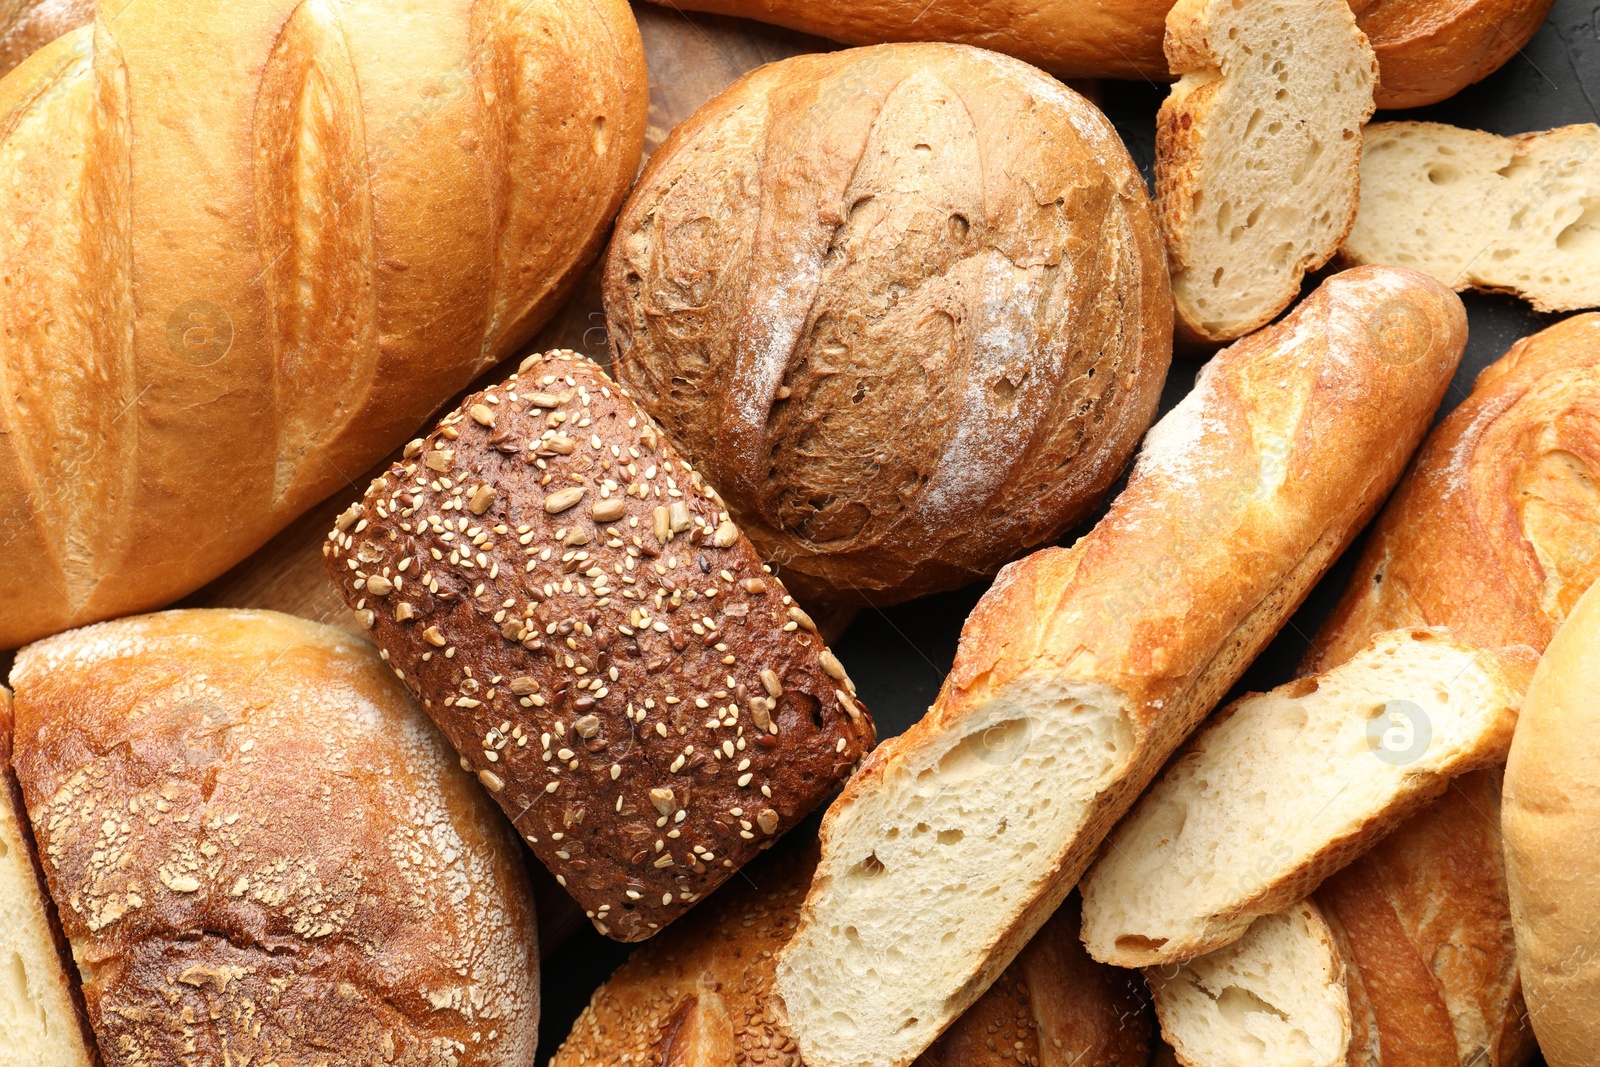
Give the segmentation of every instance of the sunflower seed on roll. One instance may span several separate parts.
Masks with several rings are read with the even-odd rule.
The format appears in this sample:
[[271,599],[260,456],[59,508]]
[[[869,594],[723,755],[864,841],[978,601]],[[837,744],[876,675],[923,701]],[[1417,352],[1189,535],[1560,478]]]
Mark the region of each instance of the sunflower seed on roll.
[[471,769],[499,784],[492,795],[602,934],[628,941],[649,937],[708,893],[828,796],[873,745],[875,732],[841,666],[737,528],[722,503],[622,388],[581,355],[555,352],[530,356],[510,379],[471,397],[384,475],[330,535],[324,551],[330,573],[353,609],[371,613],[373,639]]

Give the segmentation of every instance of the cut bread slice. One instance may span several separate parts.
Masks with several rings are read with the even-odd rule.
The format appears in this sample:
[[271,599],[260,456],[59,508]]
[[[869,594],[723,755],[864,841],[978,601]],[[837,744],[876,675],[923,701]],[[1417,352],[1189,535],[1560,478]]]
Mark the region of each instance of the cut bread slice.
[[1380,263],[1413,267],[1455,288],[1510,292],[1527,300],[1540,312],[1600,307],[1600,126],[1585,124],[1508,137],[1429,122],[1393,122],[1368,125],[1361,167],[1361,199],[1356,221],[1342,249],[1342,258],[1352,263]]
[[1185,746],[1111,836],[1084,882],[1084,941],[1093,957],[1120,966],[1154,966],[1193,958],[1239,939],[1257,917],[1277,912],[1309,894],[1319,883],[1448,786],[1449,778],[1505,760],[1520,698],[1538,658],[1529,648],[1480,651],[1453,639],[1444,630],[1417,628],[1382,632],[1350,660],[1326,673],[1241,699],[1217,714]]
[[1282,913],[1257,918],[1242,938],[1224,948],[1185,963],[1146,970],[1164,1040],[1172,1046],[1177,1062],[1187,1067],[1336,1067],[1345,1065],[1352,1025],[1345,990],[1345,967],[1327,923],[1314,903],[1300,902]]
[[1372,115],[1377,69],[1375,55],[1344,0],[1179,0],[1167,17],[1166,51],[1173,74],[1181,74],[1158,115],[1156,179],[1158,209],[1168,250],[1180,337],[1191,342],[1219,342],[1239,337],[1272,320],[1298,296],[1305,273],[1323,265],[1338,249],[1356,216],[1362,124]]
[[67,964],[43,887],[21,798],[11,767],[11,693],[0,686],[0,1067],[91,1067],[96,1063]]

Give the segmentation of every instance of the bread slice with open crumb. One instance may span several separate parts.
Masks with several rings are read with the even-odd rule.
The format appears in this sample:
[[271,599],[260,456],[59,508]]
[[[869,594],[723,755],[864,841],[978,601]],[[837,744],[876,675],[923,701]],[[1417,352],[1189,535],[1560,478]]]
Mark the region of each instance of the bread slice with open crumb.
[[1345,992],[1346,970],[1330,929],[1316,905],[1303,901],[1285,912],[1256,919],[1242,938],[1225,948],[1179,965],[1148,970],[1146,976],[1155,1002],[1164,1040],[1173,1047],[1177,1063],[1192,1067],[1343,1067],[1351,1037],[1351,1018]]
[[1297,297],[1305,273],[1324,265],[1338,249],[1356,216],[1362,124],[1371,116],[1378,65],[1345,0],[1179,0],[1167,17],[1166,50],[1172,73],[1182,75],[1158,114],[1156,177],[1158,209],[1168,250],[1180,338],[1192,342],[1220,342],[1239,337],[1272,320]]
[[75,989],[75,977],[69,969],[63,941],[58,936],[38,868],[28,821],[11,767],[11,692],[0,686],[0,1067],[93,1067],[97,1063]]
[[1349,661],[1323,674],[1242,698],[1220,712],[1188,742],[1110,838],[1084,882],[1084,941],[1092,956],[1112,965],[1148,967],[1191,959],[1238,940],[1256,918],[1288,907],[1448,786],[1449,778],[1505,760],[1521,697],[1538,657],[1524,646],[1486,652],[1461,643],[1441,629],[1414,628],[1380,633]]
[[1527,300],[1540,312],[1600,307],[1600,127],[1591,123],[1508,137],[1431,122],[1385,122],[1367,126],[1361,168],[1361,206],[1341,254],[1346,262],[1403,265],[1422,271],[1455,288],[1510,292]]

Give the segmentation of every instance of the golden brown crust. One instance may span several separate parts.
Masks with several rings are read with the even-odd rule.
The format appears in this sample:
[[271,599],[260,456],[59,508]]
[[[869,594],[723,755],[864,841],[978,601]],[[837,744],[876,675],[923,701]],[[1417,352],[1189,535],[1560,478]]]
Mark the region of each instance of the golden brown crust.
[[[610,1067],[627,1063],[667,1067],[805,1067],[771,1000],[775,955],[791,934],[816,861],[816,846],[807,843],[747,868],[750,884],[734,888],[639,951],[596,992],[552,1062],[552,1067]],[[1071,899],[992,988],[917,1061],[916,1067],[1009,1067],[1016,1064],[1144,1067],[1153,1025],[1148,995],[1137,975],[1094,963],[1078,943],[1076,898]]]
[[1554,0],[1376,0],[1360,7],[1353,1],[1359,27],[1366,33],[1380,61],[1380,80],[1375,96],[1379,109],[1412,108],[1438,102],[1493,73],[1531,40],[1549,13]]
[[102,624],[27,647],[15,666],[17,767],[48,879],[81,973],[90,1016],[110,1067],[196,1062],[458,1065],[529,1062],[535,1049],[538,1003],[536,929],[519,845],[367,643],[336,630],[270,613],[184,610]]
[[0,0],[0,77],[8,73],[37,50],[61,36],[93,20],[98,0]]
[[625,941],[649,937],[699,900],[826,798],[874,743],[873,727],[840,663],[732,522],[719,499],[626,393],[591,362],[568,351],[524,359],[519,374],[466,400],[340,517],[325,549],[330,575],[372,631],[381,650],[545,863],[603,933]]
[[1171,301],[1161,246],[1143,182],[1109,123],[1088,102],[1027,65],[973,49],[945,44],[901,44],[798,57],[762,68],[738,82],[680,126],[655,155],[621,216],[606,268],[605,299],[619,374],[722,492],[738,521],[802,601],[883,603],[963,585],[1061,534],[1085,517],[1120,472],[1155,412],[1171,353]]
[[171,33],[172,4],[134,3],[45,47],[0,83],[0,258],[17,265],[0,306],[0,326],[10,339],[0,364],[0,648],[84,622],[171,602],[236,563],[304,509],[382,456],[453,392],[524,342],[553,309],[597,247],[637,168],[647,111],[645,72],[637,29],[625,0],[453,0],[413,6],[402,19],[388,3],[308,0],[183,5],[184,33]]

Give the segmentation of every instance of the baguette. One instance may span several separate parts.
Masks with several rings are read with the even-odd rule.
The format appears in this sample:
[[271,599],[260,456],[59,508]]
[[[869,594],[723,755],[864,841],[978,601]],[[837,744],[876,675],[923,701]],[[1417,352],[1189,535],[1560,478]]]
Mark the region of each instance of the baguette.
[[[776,953],[791,935],[816,862],[816,846],[807,843],[749,867],[749,886],[730,887],[690,918],[641,948],[596,992],[553,1059],[551,1067],[608,1067],[655,1064],[659,1067],[731,1067],[735,1064],[805,1067],[770,1000]],[[994,985],[917,1062],[916,1067],[1010,1067],[1021,1064],[1098,1065],[1102,1067],[1144,1067],[1152,1028],[1148,999],[1137,976],[1094,963],[1078,942],[1076,898],[1071,898]]]
[[1101,857],[1083,882],[1084,940],[1094,958],[1122,967],[1177,963],[1216,950],[1243,936],[1254,920],[1287,908],[1446,788],[1452,776],[1501,764],[1509,748],[1518,705],[1538,656],[1525,646],[1486,652],[1458,642],[1445,630],[1415,629],[1383,632],[1339,668],[1237,701],[1205,723],[1108,839]]
[[1561,311],[1600,306],[1600,128],[1592,123],[1509,137],[1428,122],[1390,122],[1367,125],[1361,164],[1361,208],[1340,252],[1344,263],[1391,263],[1423,271],[1456,289],[1506,292],[1525,298],[1538,311]]
[[99,1062],[77,987],[77,979],[53,904],[48,897],[18,784],[12,769],[12,694],[0,685],[0,964],[0,1030],[0,1067],[97,1067]]
[[453,0],[397,6],[385,0],[139,0],[49,44],[0,81],[0,260],[8,265],[0,298],[0,438],[0,649],[83,623],[167,604],[203,585],[399,443],[443,401],[531,337],[580,275],[637,170],[648,103],[639,33],[625,0]]
[[1505,864],[1519,968],[1531,1024],[1548,1067],[1590,1067],[1600,1046],[1600,956],[1594,936],[1600,921],[1600,880],[1596,876],[1595,842],[1600,834],[1600,587],[1591,587],[1555,635],[1533,680],[1506,769],[1502,821],[1505,844]]
[[[663,6],[757,19],[854,45],[913,40],[951,41],[976,45],[1015,56],[1065,78],[1163,79],[1169,75],[1162,47],[1165,21],[1173,0],[978,0],[932,4],[921,0],[653,0]],[[1361,27],[1376,51],[1382,71],[1376,102],[1381,109],[1415,107],[1441,101],[1498,69],[1528,43],[1544,21],[1554,0],[1349,0]]]
[[590,361],[567,351],[530,355],[509,380],[467,398],[339,518],[324,547],[329,575],[371,631],[384,656],[540,857],[603,934],[628,941],[651,937],[793,826],[843,782],[875,740],[873,728],[842,666],[730,518],[721,501],[621,387]]
[[447,746],[391,676],[369,643],[334,629],[272,613],[192,610],[120,620],[66,633],[21,650],[14,669],[17,773],[47,879],[82,979],[86,1005],[106,1067],[164,1064],[303,1064],[342,1063],[487,1067],[530,1063],[536,1050],[539,999],[536,930],[521,849],[478,786],[456,766]]
[[1324,914],[1311,902],[1300,902],[1280,913],[1257,917],[1241,938],[1222,949],[1181,964],[1169,964],[1146,972],[1163,1034],[1182,1067],[1247,1067],[1343,1067],[1352,1024],[1345,997],[1346,969]]
[[1223,695],[1382,501],[1423,433],[1461,355],[1466,320],[1459,299],[1432,279],[1404,270],[1366,269],[1334,276],[1285,320],[1223,351],[1202,372],[1193,391],[1149,434],[1128,486],[1098,526],[1071,549],[1046,549],[1005,570],[967,621],[953,668],[930,714],[868,760],[824,819],[822,858],[795,937],[779,959],[777,989],[810,1067],[907,1064],[980,994],[1067,895],[1105,835],[1184,737]]
[[1168,254],[1179,339],[1193,345],[1233,340],[1271,321],[1297,298],[1306,272],[1323,266],[1338,250],[1356,216],[1362,124],[1372,115],[1377,68],[1373,53],[1344,0],[1179,0],[1167,17],[1166,50],[1173,73],[1182,75],[1157,114],[1156,199]]

